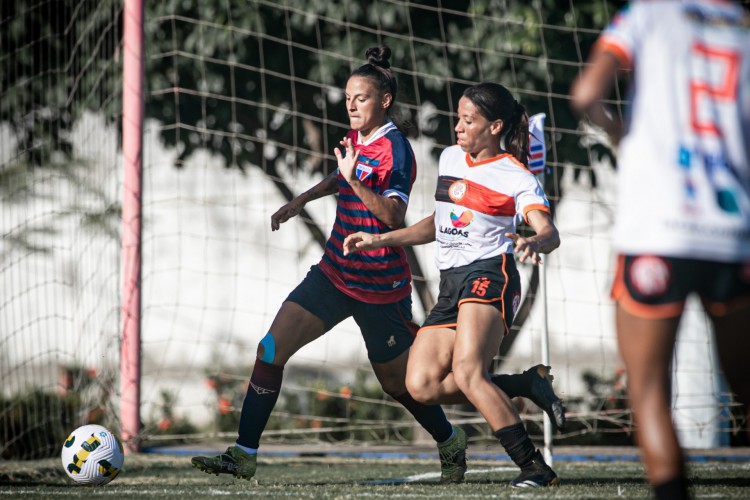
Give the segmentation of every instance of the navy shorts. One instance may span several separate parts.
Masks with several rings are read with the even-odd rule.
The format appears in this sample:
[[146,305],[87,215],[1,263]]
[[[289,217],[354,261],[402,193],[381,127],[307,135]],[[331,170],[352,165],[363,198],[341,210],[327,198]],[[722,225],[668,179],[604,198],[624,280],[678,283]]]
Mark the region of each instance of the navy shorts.
[[326,332],[348,317],[352,317],[358,325],[363,336],[370,361],[377,363],[383,363],[393,360],[412,346],[418,326],[412,322],[411,295],[397,302],[386,304],[369,304],[350,297],[336,288],[318,266],[313,265],[303,281],[289,294],[286,300],[296,303],[319,318],[324,322]]
[[687,297],[693,292],[699,295],[706,310],[713,316],[721,316],[735,308],[750,306],[750,261],[742,263],[731,263],[650,255],[619,255],[617,269],[612,289],[611,296],[623,309],[639,317],[657,319],[674,318],[682,314]]
[[487,303],[498,309],[502,315],[505,325],[505,335],[509,332],[516,312],[520,304],[521,294],[520,277],[512,254],[504,254],[500,256],[474,262],[467,265],[441,271],[438,300],[422,327],[439,327],[456,328],[460,304],[467,302]]

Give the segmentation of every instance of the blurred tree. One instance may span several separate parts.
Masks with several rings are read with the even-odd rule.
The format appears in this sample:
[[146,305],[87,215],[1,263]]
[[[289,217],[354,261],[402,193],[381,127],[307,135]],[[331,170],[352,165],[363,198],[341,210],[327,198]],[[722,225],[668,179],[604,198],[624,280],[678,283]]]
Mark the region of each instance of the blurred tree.
[[[51,167],[71,160],[73,151],[69,135],[74,123],[87,110],[99,112],[113,120],[120,116],[119,88],[121,72],[117,56],[120,39],[119,0],[57,0],[53,2],[28,2],[24,0],[4,0],[0,9],[0,85],[0,122],[11,127],[14,143],[1,145],[14,151],[8,155],[15,163],[31,167]],[[3,165],[4,175],[7,166]]]

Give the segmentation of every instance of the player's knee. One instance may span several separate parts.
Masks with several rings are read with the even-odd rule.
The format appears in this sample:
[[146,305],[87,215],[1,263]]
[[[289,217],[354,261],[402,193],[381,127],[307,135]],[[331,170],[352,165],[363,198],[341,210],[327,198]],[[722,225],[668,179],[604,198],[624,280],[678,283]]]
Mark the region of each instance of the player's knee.
[[384,392],[395,399],[398,396],[406,392],[406,388],[402,379],[401,381],[394,379],[388,379],[386,380],[381,380],[381,386]]
[[482,375],[477,372],[476,367],[469,363],[454,362],[452,369],[455,383],[461,392],[468,394],[472,392],[472,388],[476,386],[477,377]]
[[276,345],[275,340],[270,331],[263,337],[258,346],[256,355],[256,359],[263,361],[272,365],[276,357]]
[[376,375],[381,387],[385,393],[394,398],[406,392],[406,388],[404,380],[404,375],[403,370],[398,369],[399,367],[395,366],[391,366],[387,369],[383,369],[383,366],[375,370]]
[[437,398],[437,385],[422,373],[415,373],[407,373],[406,381],[405,382],[406,388],[413,399],[421,403],[429,404],[430,403],[435,403]]

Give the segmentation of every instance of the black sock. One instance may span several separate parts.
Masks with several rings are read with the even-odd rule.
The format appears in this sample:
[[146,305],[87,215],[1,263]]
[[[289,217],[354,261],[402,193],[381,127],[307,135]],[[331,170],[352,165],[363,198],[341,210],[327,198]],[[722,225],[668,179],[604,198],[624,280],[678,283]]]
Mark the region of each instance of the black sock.
[[241,412],[237,443],[243,446],[258,449],[260,438],[278,398],[283,376],[283,367],[279,367],[260,360],[256,361]]
[[690,498],[688,492],[688,486],[686,478],[681,475],[680,476],[662,483],[653,486],[653,491],[657,500],[686,500]]
[[450,438],[452,432],[452,427],[445,415],[440,405],[428,405],[418,402],[412,398],[410,394],[407,392],[394,398],[406,408],[415,418],[418,422],[433,438],[438,443],[443,442]]
[[491,374],[490,378],[493,384],[500,388],[509,398],[522,397],[528,397],[531,390],[531,379],[524,373],[520,374]]
[[506,427],[494,432],[494,436],[499,439],[502,445],[514,463],[522,469],[530,465],[537,454],[537,450],[530,439],[523,425],[520,421],[519,423]]

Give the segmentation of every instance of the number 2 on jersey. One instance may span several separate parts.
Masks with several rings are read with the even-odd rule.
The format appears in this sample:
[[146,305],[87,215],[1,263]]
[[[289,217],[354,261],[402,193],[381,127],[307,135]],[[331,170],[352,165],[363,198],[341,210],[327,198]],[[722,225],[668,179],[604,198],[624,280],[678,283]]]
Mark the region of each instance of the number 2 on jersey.
[[692,50],[695,61],[700,63],[704,67],[718,66],[723,72],[722,77],[715,82],[707,80],[712,71],[706,71],[705,79],[694,78],[690,85],[691,94],[690,111],[692,128],[699,134],[721,135],[721,131],[710,116],[702,116],[710,113],[700,113],[700,104],[707,99],[712,102],[723,101],[728,103],[736,101],[737,95],[740,55],[736,51],[711,47],[700,42],[693,45]]

